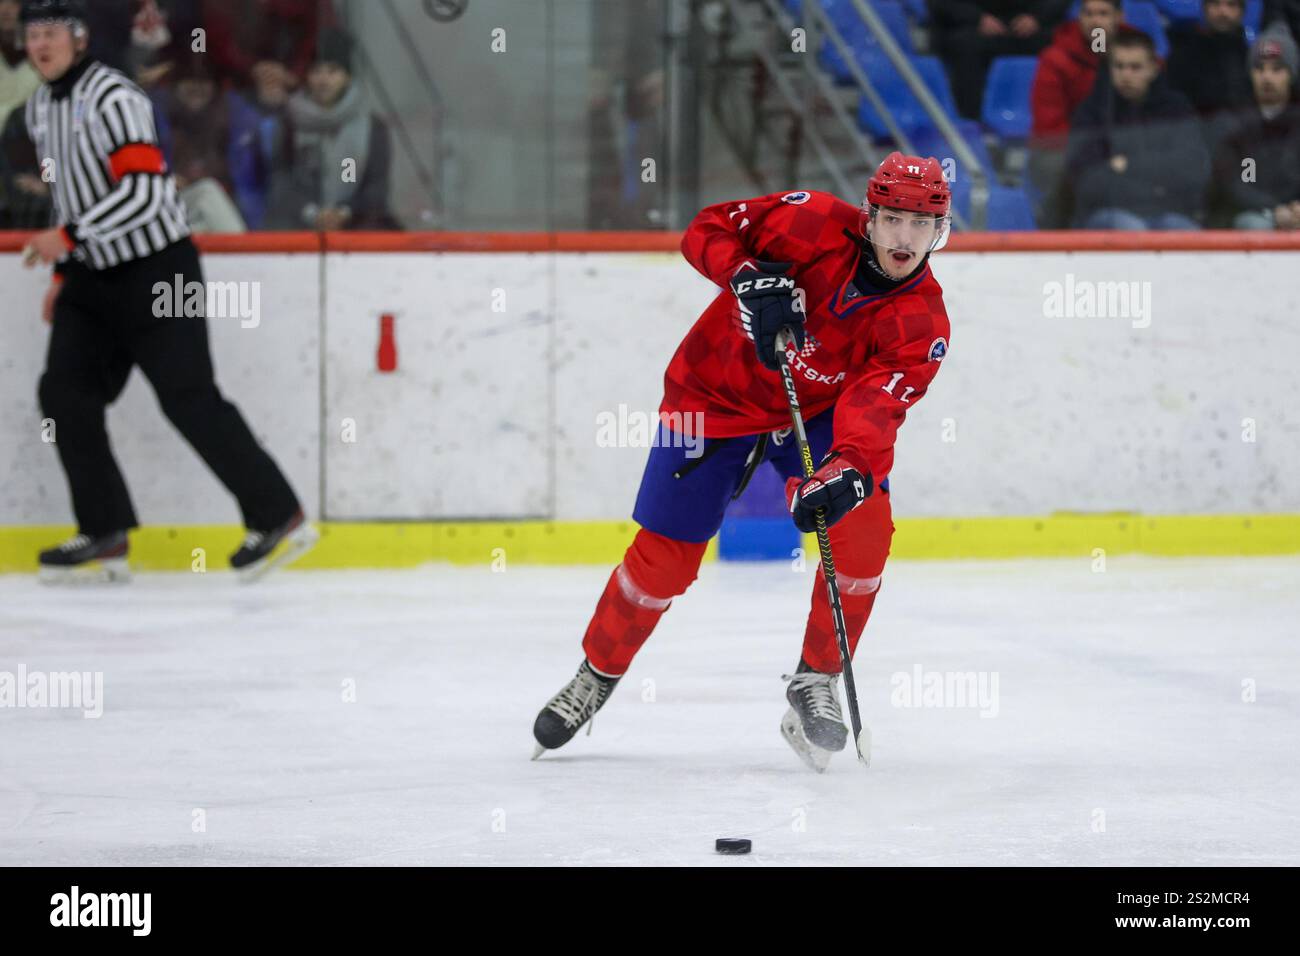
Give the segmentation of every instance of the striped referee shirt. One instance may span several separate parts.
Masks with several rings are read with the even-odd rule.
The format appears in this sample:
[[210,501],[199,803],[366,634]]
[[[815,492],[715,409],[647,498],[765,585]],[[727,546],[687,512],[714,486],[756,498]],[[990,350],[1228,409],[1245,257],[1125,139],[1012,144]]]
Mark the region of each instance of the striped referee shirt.
[[116,70],[92,60],[84,60],[57,82],[42,85],[29,99],[26,108],[27,127],[51,187],[55,219],[62,229],[71,255],[98,271],[158,252],[189,235],[186,213],[160,150],[151,101],[133,82]]

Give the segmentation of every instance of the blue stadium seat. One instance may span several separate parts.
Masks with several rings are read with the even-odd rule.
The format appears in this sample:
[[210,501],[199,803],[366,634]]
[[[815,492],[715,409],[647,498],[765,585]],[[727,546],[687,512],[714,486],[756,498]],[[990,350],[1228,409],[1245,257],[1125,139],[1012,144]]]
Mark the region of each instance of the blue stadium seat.
[[1162,19],[1158,10],[1154,4],[1145,0],[1128,0],[1123,5],[1124,19],[1129,25],[1146,33],[1153,39],[1158,57],[1167,58],[1169,50],[1169,43]]
[[1263,4],[1264,0],[1246,0],[1244,15],[1244,25],[1248,42],[1253,43],[1262,26]]
[[1162,14],[1171,21],[1201,20],[1202,14],[1202,0],[1154,0],[1155,5]]
[[[875,36],[864,24],[850,0],[819,0],[828,17],[853,51],[857,61],[860,65],[880,49]],[[888,31],[905,53],[912,54],[913,48],[907,13],[898,0],[874,0],[872,5],[883,21]],[[830,40],[823,40],[818,63],[840,84],[852,83],[852,77],[837,48]]]
[[1030,198],[1025,190],[1006,186],[994,185],[990,190],[986,229],[993,231],[1032,231],[1037,229]]
[[[863,64],[869,80],[886,105],[890,107],[897,122],[904,132],[910,133],[930,127],[929,118],[901,76],[889,61],[879,54]],[[944,68],[936,56],[910,57],[922,81],[935,97],[946,114],[956,122],[956,109]],[[858,118],[860,127],[877,139],[889,139],[888,129],[865,95],[860,98]]]
[[[989,231],[1032,231],[1038,229],[1034,219],[1031,200],[1025,190],[992,183],[989,187],[989,195],[984,228]],[[971,194],[971,180],[959,177],[952,185],[953,209],[969,223],[972,209]]]
[[[913,131],[910,138],[914,152],[923,157],[935,157],[960,180],[964,178],[964,169],[956,162],[952,146],[932,124]],[[955,125],[959,134],[974,154],[977,162],[989,177],[993,176],[993,162],[984,141],[983,131],[978,121],[958,120]]]
[[1004,139],[1021,140],[1028,138],[1032,122],[1030,94],[1037,67],[1037,58],[1030,56],[998,57],[992,61],[986,82],[982,107],[982,117],[985,125]]

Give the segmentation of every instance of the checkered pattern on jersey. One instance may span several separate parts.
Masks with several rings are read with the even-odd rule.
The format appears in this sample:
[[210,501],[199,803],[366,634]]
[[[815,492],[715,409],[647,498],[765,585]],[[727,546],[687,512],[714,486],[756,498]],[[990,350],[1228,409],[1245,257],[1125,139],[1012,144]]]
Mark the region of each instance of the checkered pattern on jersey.
[[[724,289],[699,318],[676,351],[665,374],[664,412],[703,412],[706,437],[729,437],[771,430],[788,424],[789,417],[779,373],[763,368],[741,327],[738,307],[728,285],[731,275],[753,260],[788,263],[805,300],[807,338],[803,350],[789,350],[806,418],[835,405],[835,447],[850,464],[882,480],[892,466],[894,437],[908,409],[925,394],[938,369],[950,332],[941,289],[927,266],[905,284],[888,293],[861,292],[852,285],[862,248],[845,230],[856,235],[859,210],[827,193],[796,191],[707,207],[698,214],[684,234],[681,251],[695,268]],[[934,350],[934,341],[943,338],[943,348]]]

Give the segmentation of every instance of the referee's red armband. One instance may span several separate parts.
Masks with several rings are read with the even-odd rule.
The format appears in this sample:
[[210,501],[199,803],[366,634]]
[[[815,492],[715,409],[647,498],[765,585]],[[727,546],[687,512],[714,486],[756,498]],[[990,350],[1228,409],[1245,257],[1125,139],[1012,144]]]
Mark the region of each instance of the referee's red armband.
[[156,146],[148,144],[132,144],[121,148],[112,154],[109,161],[111,173],[116,181],[127,175],[134,173],[161,174],[166,171],[166,162],[160,149]]

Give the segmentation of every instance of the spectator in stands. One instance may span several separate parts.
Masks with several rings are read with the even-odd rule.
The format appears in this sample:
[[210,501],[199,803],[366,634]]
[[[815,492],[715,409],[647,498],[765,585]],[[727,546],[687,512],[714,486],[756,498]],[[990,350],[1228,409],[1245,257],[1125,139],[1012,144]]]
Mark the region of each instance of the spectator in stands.
[[313,58],[318,34],[323,29],[334,25],[333,7],[329,0],[204,0],[204,21],[207,32],[208,51],[216,65],[218,78],[245,89],[273,81],[296,90]]
[[0,0],[0,128],[2,128],[11,111],[23,105],[31,94],[41,85],[41,78],[30,64],[20,43],[19,15],[21,7],[21,0]]
[[987,71],[992,58],[1007,55],[1035,55],[1045,46],[1066,13],[1070,0],[928,0],[931,17],[930,25],[932,45],[946,65],[958,112],[966,119],[979,119]]
[[230,173],[235,199],[242,216],[250,229],[261,229],[265,224],[270,190],[276,159],[287,154],[287,108],[290,91],[283,72],[269,71],[260,75],[250,91],[230,90],[228,94],[231,130]]
[[1253,104],[1241,111],[1216,149],[1213,178],[1215,223],[1238,229],[1300,229],[1300,104],[1296,100],[1297,76],[1300,71],[1300,54],[1288,31],[1278,26],[1262,33],[1250,50],[1250,72],[1253,90]]
[[137,0],[91,0],[87,5],[87,24],[90,38],[89,57],[130,75],[131,67],[129,60],[133,16]]
[[43,80],[30,64],[20,44],[21,30],[19,19],[21,0],[0,0],[0,229],[21,229],[48,226],[49,204],[49,186],[39,178],[33,146],[27,136],[23,105]]
[[1260,26],[1262,31],[1267,30],[1277,33],[1275,28],[1280,22],[1290,32],[1292,39],[1300,42],[1300,0],[1264,0]]
[[1072,120],[1067,157],[1067,174],[1075,193],[1075,223],[1089,229],[1195,229],[1209,177],[1209,157],[1193,110],[1184,95],[1170,88],[1162,75],[1152,39],[1144,33],[1136,32],[1113,37],[1108,56],[1108,83],[1099,82]]
[[1056,29],[1051,43],[1040,55],[1031,91],[1032,126],[1029,147],[1028,173],[1034,195],[1035,219],[1040,229],[1062,228],[1066,225],[1061,184],[1071,117],[1091,92],[1100,66],[1104,61],[1108,38],[1130,27],[1122,26],[1121,0],[1082,0],[1077,20],[1064,22]]
[[273,177],[270,219],[273,228],[334,230],[343,229],[400,229],[387,208],[391,153],[390,135],[387,126],[366,108],[363,91],[351,74],[352,42],[344,32],[329,29],[321,35],[317,57],[308,70],[305,90],[290,97],[287,108],[290,131],[287,156],[276,164]]
[[13,109],[0,131],[0,229],[30,230],[48,228],[52,213],[49,184],[42,179],[34,145],[26,127],[25,109]]
[[1170,52],[1167,65],[1167,77],[1171,86],[1186,96],[1202,119],[1212,121],[1223,112],[1240,108],[1251,101],[1251,85],[1247,67],[1248,47],[1244,27],[1245,0],[1202,0],[1202,21],[1175,22],[1169,29]]
[[161,120],[160,136],[179,190],[190,214],[191,227],[197,232],[243,232],[245,225],[231,197],[232,188],[228,155],[231,147],[229,109],[226,96],[217,84],[206,59],[197,54],[179,61],[171,73],[171,83],[154,96],[155,110]]
[[[589,81],[586,146],[588,222],[593,229],[648,229],[664,227],[666,195],[659,178],[647,182],[644,176],[643,160],[662,154],[665,118],[666,79],[661,51],[644,40],[662,29],[663,5],[659,0],[626,0],[593,10],[592,25],[594,59]],[[790,139],[796,142],[802,133],[795,133]]]
[[194,31],[202,27],[202,0],[137,0],[138,4],[132,24],[131,45],[128,56],[131,72],[140,86],[148,90],[166,79],[177,64],[193,55]]

